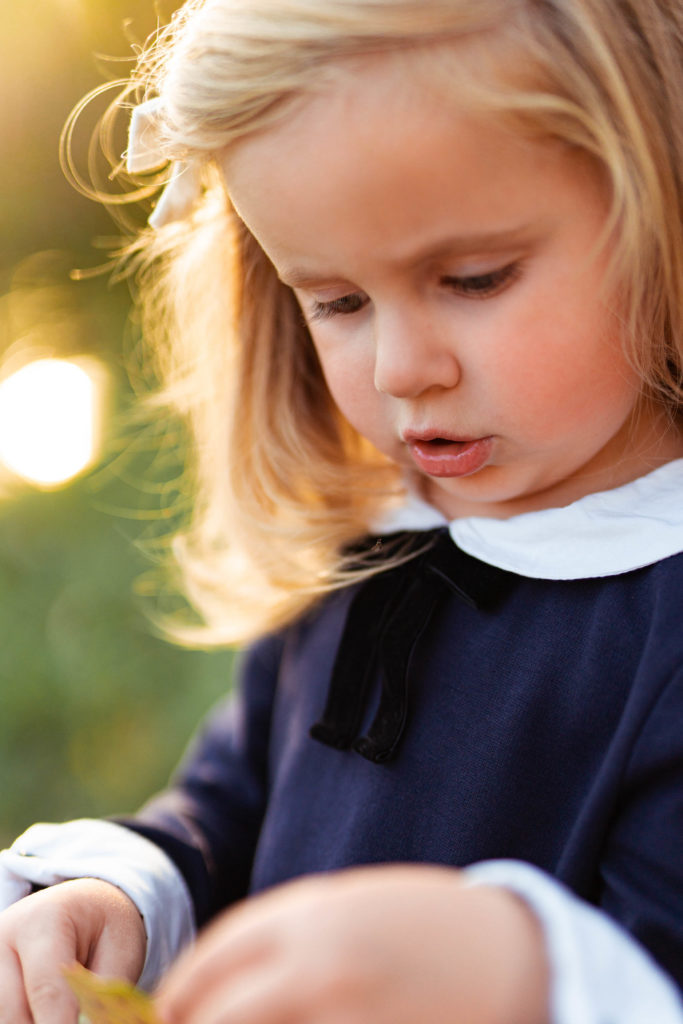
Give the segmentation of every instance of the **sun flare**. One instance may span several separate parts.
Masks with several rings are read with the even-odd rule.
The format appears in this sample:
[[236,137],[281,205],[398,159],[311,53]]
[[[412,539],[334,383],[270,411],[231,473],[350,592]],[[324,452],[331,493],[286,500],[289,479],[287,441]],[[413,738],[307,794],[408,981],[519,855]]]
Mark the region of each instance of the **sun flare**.
[[27,481],[46,488],[59,486],[83,472],[93,461],[96,455],[100,398],[97,377],[77,362],[58,359],[41,359],[27,364],[0,383],[0,459],[8,469]]

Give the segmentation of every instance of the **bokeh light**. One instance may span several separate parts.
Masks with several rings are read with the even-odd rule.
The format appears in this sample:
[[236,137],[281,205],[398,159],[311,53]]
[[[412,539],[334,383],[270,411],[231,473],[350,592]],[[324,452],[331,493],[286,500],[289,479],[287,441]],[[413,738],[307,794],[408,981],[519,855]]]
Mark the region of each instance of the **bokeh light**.
[[62,485],[81,473],[93,463],[97,453],[98,424],[101,404],[100,386],[96,374],[74,361],[58,359],[40,359],[23,366],[0,384],[0,459],[7,468],[22,478],[40,487],[50,488]]
[[[37,6],[17,0],[1,0],[0,87],[7,100],[0,109],[0,298],[0,382],[7,388],[1,401],[4,456],[16,470],[0,467],[0,777],[5,782],[0,800],[0,848],[34,821],[128,813],[163,785],[201,716],[231,686],[231,652],[188,651],[164,642],[145,614],[157,610],[157,564],[165,559],[166,538],[177,521],[169,512],[188,503],[182,473],[182,425],[137,414],[148,376],[138,357],[139,334],[126,281],[93,272],[121,250],[121,232],[104,207],[83,198],[66,181],[57,159],[60,133],[71,110],[90,89],[126,74],[145,37],[167,22],[180,0],[46,0]],[[79,377],[86,396],[84,417],[73,417],[76,401],[56,380],[36,394],[28,364],[46,359],[71,361],[92,377],[94,391]],[[91,131],[102,108],[96,104],[82,121],[73,145],[76,165],[87,174]],[[95,462],[65,487],[54,479],[75,471],[94,438]],[[16,474],[37,475],[26,459],[30,436],[42,462],[38,487]],[[176,593],[167,594],[159,575],[163,610],[176,611]],[[62,469],[44,468],[56,448]],[[24,395],[10,402],[15,387]],[[49,404],[62,396],[61,410]]]

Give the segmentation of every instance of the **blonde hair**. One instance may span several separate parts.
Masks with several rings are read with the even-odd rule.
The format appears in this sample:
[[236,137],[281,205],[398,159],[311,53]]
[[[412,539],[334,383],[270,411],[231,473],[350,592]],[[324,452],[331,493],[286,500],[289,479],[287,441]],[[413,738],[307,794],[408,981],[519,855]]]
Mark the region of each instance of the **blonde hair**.
[[[324,592],[370,570],[349,566],[341,552],[364,531],[374,515],[402,492],[397,472],[341,419],[332,402],[293,293],[280,283],[265,254],[233,213],[212,155],[288,113],[294,103],[326,88],[341,60],[365,54],[409,50],[414,55],[440,49],[455,93],[480,100],[514,120],[521,130],[560,140],[589,154],[609,181],[612,203],[610,223],[614,267],[626,298],[625,337],[646,389],[676,410],[681,404],[683,313],[683,8],[670,0],[189,0],[145,50],[118,106],[159,95],[167,159],[201,160],[205,193],[189,217],[156,233],[147,232],[136,248],[146,332],[164,380],[163,399],[189,420],[194,438],[196,509],[192,523],[175,542],[183,585],[207,623],[198,640],[215,643],[245,638],[291,621]],[[480,51],[476,62],[452,47],[465,36]]]

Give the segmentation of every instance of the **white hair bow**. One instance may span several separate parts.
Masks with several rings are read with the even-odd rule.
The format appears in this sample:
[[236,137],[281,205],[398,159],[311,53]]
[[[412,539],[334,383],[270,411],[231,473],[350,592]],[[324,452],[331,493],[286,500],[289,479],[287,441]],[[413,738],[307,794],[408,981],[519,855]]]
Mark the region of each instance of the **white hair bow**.
[[[134,110],[131,118],[126,159],[126,167],[129,174],[134,175],[159,171],[169,163],[169,158],[164,151],[161,118],[162,102],[158,97],[138,105]],[[157,229],[186,217],[191,211],[202,192],[200,168],[196,160],[176,160],[170,162],[170,175],[148,222],[151,227]]]

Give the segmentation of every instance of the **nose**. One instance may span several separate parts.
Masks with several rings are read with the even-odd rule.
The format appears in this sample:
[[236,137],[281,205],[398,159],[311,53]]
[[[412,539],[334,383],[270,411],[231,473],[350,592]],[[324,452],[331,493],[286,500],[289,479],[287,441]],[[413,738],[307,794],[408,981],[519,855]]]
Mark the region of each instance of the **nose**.
[[397,398],[413,398],[433,388],[447,389],[455,387],[461,377],[461,369],[451,341],[450,345],[437,324],[426,317],[412,315],[400,310],[394,310],[390,312],[376,313],[374,324],[375,364],[375,386],[378,391]]

